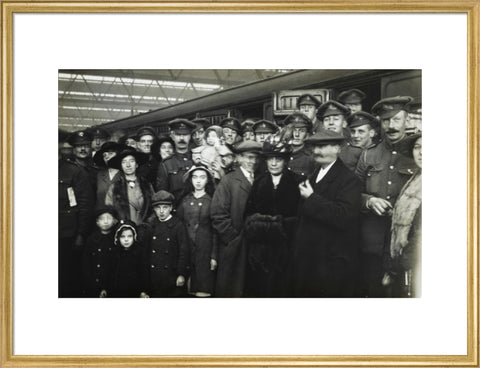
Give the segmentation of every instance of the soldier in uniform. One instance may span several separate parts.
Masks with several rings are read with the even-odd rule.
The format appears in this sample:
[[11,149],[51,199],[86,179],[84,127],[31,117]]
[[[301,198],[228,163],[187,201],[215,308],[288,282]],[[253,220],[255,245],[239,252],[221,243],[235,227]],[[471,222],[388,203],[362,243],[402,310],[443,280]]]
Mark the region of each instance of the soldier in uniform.
[[255,124],[256,120],[250,119],[246,119],[241,123],[242,133],[242,139],[245,141],[251,140],[255,140],[255,135],[253,129],[253,125]]
[[379,128],[380,122],[372,115],[362,111],[360,111],[350,115],[347,119],[348,127],[350,133],[351,139],[343,145],[341,157],[347,167],[354,172],[361,154],[363,150],[374,146],[373,138],[376,136],[376,132]]
[[94,195],[87,172],[76,162],[70,158],[60,158],[59,163],[59,226],[58,259],[59,275],[58,273],[59,288],[58,293],[59,297],[78,297],[82,296],[81,289],[81,265],[82,253],[85,242],[90,230],[90,224],[92,218],[94,203]]
[[96,192],[96,184],[97,178],[98,168],[93,161],[91,154],[91,146],[93,138],[89,132],[85,131],[79,131],[72,134],[69,138],[68,142],[73,148],[73,160],[77,165],[83,169],[88,176],[90,185],[94,193]]
[[364,110],[362,104],[365,98],[366,98],[366,94],[362,91],[358,89],[350,89],[340,93],[338,96],[338,100],[345,106],[350,109],[351,113],[353,113]]
[[267,120],[259,120],[252,126],[254,133],[255,137],[255,141],[256,141],[260,143],[266,142],[265,141],[279,130],[277,126],[273,123]]
[[375,104],[372,109],[373,114],[380,117],[381,127],[384,134],[384,140],[377,145],[363,151],[360,158],[356,169],[356,173],[363,183],[362,200],[361,233],[362,242],[361,246],[363,287],[361,291],[364,296],[378,297],[389,296],[387,288],[381,286],[389,283],[389,278],[385,274],[389,259],[388,250],[390,239],[391,218],[392,210],[401,189],[413,173],[416,167],[412,158],[403,155],[398,151],[398,146],[406,136],[407,106],[413,99],[407,95],[383,99]]
[[241,140],[241,139],[240,135],[242,130],[240,122],[235,118],[230,117],[225,119],[220,122],[220,126],[222,127],[224,136],[225,138],[225,142],[229,144],[233,144]]
[[285,128],[291,131],[291,136],[290,141],[293,151],[289,159],[288,168],[295,173],[305,178],[309,176],[313,171],[315,167],[315,162],[309,153],[305,148],[304,141],[312,132],[312,121],[305,115],[301,113],[293,113],[284,120]]
[[136,138],[138,151],[148,155],[148,160],[140,166],[138,167],[137,171],[138,175],[143,177],[153,186],[155,183],[156,178],[157,170],[159,163],[155,156],[151,151],[152,145],[156,143],[157,139],[156,132],[152,127],[148,126],[143,126],[137,130]]
[[156,191],[165,190],[173,194],[177,204],[181,199],[180,197],[183,190],[183,175],[190,169],[193,164],[191,154],[189,150],[189,144],[191,136],[191,131],[195,128],[195,124],[186,119],[176,119],[168,122],[171,133],[171,137],[175,144],[175,153],[170,157],[161,162],[158,168],[156,183]]
[[321,125],[321,121],[317,119],[317,115],[316,115],[318,107],[322,104],[320,102],[317,98],[310,94],[303,94],[298,98],[297,103],[297,109],[304,114],[311,120],[313,125],[312,130],[314,134],[318,130]]
[[92,141],[91,145],[92,149],[92,157],[94,157],[96,153],[96,152],[100,150],[102,145],[107,142],[110,138],[110,135],[105,129],[101,128],[96,128],[91,131],[92,137]]

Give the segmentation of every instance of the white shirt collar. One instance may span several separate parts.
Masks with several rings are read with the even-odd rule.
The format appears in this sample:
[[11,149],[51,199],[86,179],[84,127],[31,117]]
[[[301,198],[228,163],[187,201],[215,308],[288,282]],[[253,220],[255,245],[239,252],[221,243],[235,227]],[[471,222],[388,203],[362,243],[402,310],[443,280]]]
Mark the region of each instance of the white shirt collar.
[[325,176],[336,161],[337,160],[335,160],[325,168],[320,168],[320,170],[317,176],[315,183],[317,183],[325,177]]
[[248,181],[251,176],[253,179],[253,176],[254,178],[253,173],[251,173],[246,170],[242,167],[240,165],[240,168],[242,172],[247,179]]
[[171,213],[165,220],[161,220],[159,219],[160,222],[165,222],[171,219],[172,217]]

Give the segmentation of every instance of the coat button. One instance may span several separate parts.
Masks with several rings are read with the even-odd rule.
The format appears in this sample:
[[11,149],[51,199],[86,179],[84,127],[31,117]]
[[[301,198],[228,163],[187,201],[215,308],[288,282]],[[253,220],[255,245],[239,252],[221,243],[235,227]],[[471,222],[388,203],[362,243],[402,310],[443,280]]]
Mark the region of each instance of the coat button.
[[164,265],[164,269],[168,269],[168,265]]
[[199,206],[202,206],[202,202],[199,202]]
[[96,281],[94,282],[97,282],[98,284],[99,280],[98,278],[94,280]]
[[151,268],[155,268],[155,264],[154,266],[152,263]]
[[156,238],[156,236],[153,236],[152,239],[155,240]]
[[388,194],[386,197],[387,200],[391,198],[390,194],[389,196]]
[[390,181],[388,181],[387,184],[390,185],[393,183]]
[[392,165],[389,167],[392,171],[394,168],[394,166]]
[[166,238],[167,241],[170,241],[170,238]]
[[99,251],[97,252],[101,252],[101,248],[96,249]]
[[156,251],[154,250],[152,250],[152,253],[156,253]]
[[169,251],[167,250],[165,250],[164,254],[169,254]]
[[97,264],[97,268],[100,268],[102,266],[99,264]]
[[193,206],[194,204],[194,202],[191,202],[190,205]]
[[395,155],[398,153],[396,151],[392,151],[392,154]]
[[182,159],[185,161],[187,161],[187,158],[185,157]]

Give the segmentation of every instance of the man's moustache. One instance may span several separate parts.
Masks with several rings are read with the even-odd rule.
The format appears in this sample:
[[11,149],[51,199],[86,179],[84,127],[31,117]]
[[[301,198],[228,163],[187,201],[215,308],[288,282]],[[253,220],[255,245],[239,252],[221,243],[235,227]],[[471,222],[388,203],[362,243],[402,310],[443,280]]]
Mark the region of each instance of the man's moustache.
[[398,133],[399,131],[395,129],[390,129],[386,132],[389,133]]

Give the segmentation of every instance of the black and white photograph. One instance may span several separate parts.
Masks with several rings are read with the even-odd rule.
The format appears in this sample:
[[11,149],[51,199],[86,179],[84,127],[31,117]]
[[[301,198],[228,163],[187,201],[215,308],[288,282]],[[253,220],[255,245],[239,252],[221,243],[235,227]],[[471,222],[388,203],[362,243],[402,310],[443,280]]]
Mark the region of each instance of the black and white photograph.
[[422,69],[58,69],[58,298],[422,298]]

